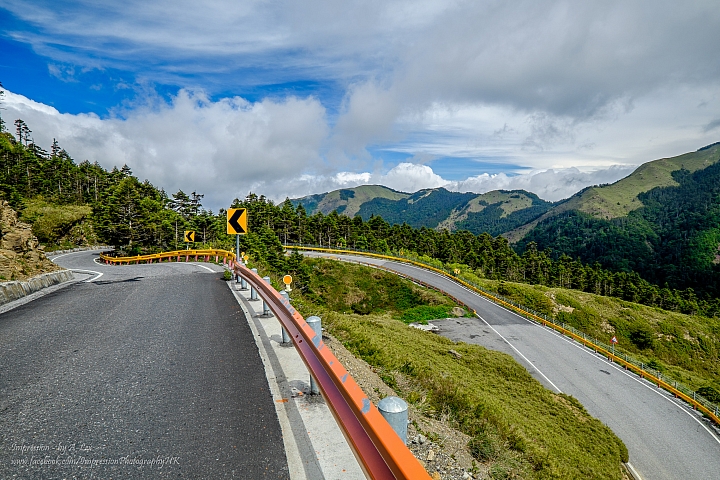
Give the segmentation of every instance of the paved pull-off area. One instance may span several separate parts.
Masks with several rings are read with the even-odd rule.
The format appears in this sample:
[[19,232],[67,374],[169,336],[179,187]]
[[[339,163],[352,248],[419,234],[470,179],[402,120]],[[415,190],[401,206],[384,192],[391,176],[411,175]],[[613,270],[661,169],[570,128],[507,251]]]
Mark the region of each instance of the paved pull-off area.
[[313,256],[328,256],[343,260],[378,265],[444,290],[478,312],[478,318],[463,318],[432,322],[440,327],[440,333],[454,340],[477,344],[511,354],[539,381],[553,391],[561,391],[577,398],[591,414],[609,426],[627,445],[630,456],[630,464],[643,480],[714,479],[720,478],[720,439],[715,429],[684,403],[675,399],[669,394],[575,342],[504,309],[440,275],[410,265],[358,256],[317,254],[307,253]]
[[164,264],[112,267],[92,263],[97,253],[86,252],[55,259],[60,265],[89,271],[86,278],[0,315],[0,478],[243,478],[290,478],[281,430],[263,365],[245,314],[222,278],[222,268],[206,264]]

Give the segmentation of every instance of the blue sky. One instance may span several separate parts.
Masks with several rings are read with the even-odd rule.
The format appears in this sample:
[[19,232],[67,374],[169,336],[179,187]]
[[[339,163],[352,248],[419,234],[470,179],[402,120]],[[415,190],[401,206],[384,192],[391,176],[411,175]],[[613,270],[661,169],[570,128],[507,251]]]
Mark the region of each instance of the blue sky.
[[688,152],[720,139],[720,13],[713,2],[622,2],[389,0],[360,2],[312,0],[306,2],[216,1],[201,5],[187,1],[34,1],[0,0],[0,80],[7,91],[1,115],[11,125],[16,117],[26,120],[36,141],[47,148],[54,137],[77,160],[98,161],[106,167],[127,163],[137,175],[171,191],[181,190],[204,192],[207,206],[216,209],[252,190],[278,200],[374,182],[407,191],[440,186],[459,191],[526,188],[549,200],[563,199],[587,185],[617,180],[645,161]]

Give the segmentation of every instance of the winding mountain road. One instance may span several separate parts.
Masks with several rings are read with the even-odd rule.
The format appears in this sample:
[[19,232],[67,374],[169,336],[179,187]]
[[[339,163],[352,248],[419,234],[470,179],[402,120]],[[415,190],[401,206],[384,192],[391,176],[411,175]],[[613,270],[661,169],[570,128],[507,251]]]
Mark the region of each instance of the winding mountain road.
[[716,430],[685,404],[585,347],[547,328],[525,319],[497,305],[441,275],[407,264],[359,256],[301,252],[307,255],[329,257],[337,260],[376,265],[433,286],[450,294],[476,311],[478,318],[463,318],[432,322],[440,326],[440,334],[457,341],[477,344],[511,354],[539,381],[552,390],[569,394],[577,398],[591,414],[606,424],[625,442],[629,450],[631,467],[642,480],[713,479],[720,478],[720,438]]

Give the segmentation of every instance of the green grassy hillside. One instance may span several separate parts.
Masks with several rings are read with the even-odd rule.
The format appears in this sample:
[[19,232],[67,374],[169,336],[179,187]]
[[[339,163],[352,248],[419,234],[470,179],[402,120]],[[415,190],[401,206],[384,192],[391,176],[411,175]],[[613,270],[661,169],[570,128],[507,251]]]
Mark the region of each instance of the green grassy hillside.
[[404,199],[394,201],[382,198],[373,199],[363,204],[358,213],[366,221],[373,215],[380,216],[391,224],[399,224],[406,223],[415,228],[425,227],[430,228],[435,228],[455,210],[461,207],[476,196],[476,194],[451,192],[443,188],[418,191]]
[[[700,171],[676,170],[669,176],[676,184],[672,186],[657,187],[637,195],[636,200],[641,206],[622,217],[610,219],[602,218],[577,210],[567,212],[539,222],[519,244],[520,248],[534,241],[540,249],[550,248],[557,253],[563,253],[588,263],[599,262],[602,266],[613,270],[634,271],[653,283],[679,289],[693,288],[696,292],[716,297],[720,295],[720,265],[718,259],[720,244],[720,163],[715,163]],[[713,148],[716,160],[720,159],[720,152]]]
[[627,451],[623,443],[602,423],[589,415],[574,398],[547,390],[510,356],[474,345],[453,342],[444,338],[407,327],[400,319],[409,312],[418,311],[418,307],[453,306],[453,301],[386,272],[361,266],[320,259],[306,259],[303,264],[311,273],[304,292],[293,291],[293,303],[304,316],[321,315],[324,326],[352,352],[372,365],[386,382],[419,410],[428,415],[449,420],[459,429],[471,436],[470,448],[478,461],[487,465],[492,478],[553,479],[581,478],[622,479],[620,462],[627,461]]
[[704,169],[718,162],[720,151],[720,145],[716,145],[675,157],[656,160],[642,165],[629,176],[610,185],[599,187],[593,187],[584,191],[580,197],[576,208],[580,211],[599,218],[609,219],[627,216],[630,212],[645,206],[638,195],[656,188],[680,186],[673,176],[673,172],[685,170],[691,173]]
[[362,205],[367,202],[376,199],[386,199],[392,201],[396,201],[404,199],[411,195],[378,185],[365,185],[349,189],[343,189],[334,191],[327,193],[308,196],[298,199],[293,200],[294,207],[301,204],[309,214],[320,212],[327,214],[333,211],[352,217],[358,213]]
[[552,203],[542,200],[534,194],[522,190],[506,191],[501,190],[478,195],[461,208],[451,212],[447,219],[440,223],[438,228],[446,228],[451,231],[458,230],[466,230],[476,233],[486,232],[491,235],[496,236],[534,219],[546,212],[552,207]]

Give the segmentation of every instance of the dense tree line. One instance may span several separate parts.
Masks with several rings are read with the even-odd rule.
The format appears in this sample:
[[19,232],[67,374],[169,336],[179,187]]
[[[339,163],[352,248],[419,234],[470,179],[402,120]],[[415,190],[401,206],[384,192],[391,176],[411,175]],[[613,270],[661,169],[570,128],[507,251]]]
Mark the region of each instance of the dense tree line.
[[588,264],[564,254],[555,258],[550,250],[540,250],[535,243],[528,243],[522,253],[516,252],[503,237],[493,237],[488,234],[475,235],[467,231],[448,232],[425,228],[415,229],[406,224],[391,225],[378,215],[365,221],[359,216],[352,218],[333,212],[327,215],[319,213],[308,216],[302,204],[295,208],[290,200],[277,205],[262,196],[252,194],[242,201],[236,200],[234,205],[249,208],[250,230],[271,230],[283,244],[305,244],[389,253],[405,251],[431,257],[446,263],[466,264],[484,278],[575,289],[685,313],[720,316],[720,300],[707,296],[700,298],[691,287],[683,290],[659,287],[645,280],[636,272],[614,271],[604,268],[598,263]]

